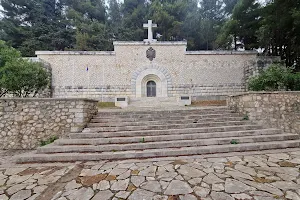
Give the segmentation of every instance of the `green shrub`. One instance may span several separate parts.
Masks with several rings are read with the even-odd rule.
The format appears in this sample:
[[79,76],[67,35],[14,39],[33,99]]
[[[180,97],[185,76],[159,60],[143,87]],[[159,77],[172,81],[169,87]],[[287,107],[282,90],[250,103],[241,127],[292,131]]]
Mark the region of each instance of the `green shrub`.
[[249,83],[249,90],[256,91],[270,91],[287,90],[291,90],[293,91],[300,90],[300,74],[298,73],[293,73],[291,69],[283,66],[279,64],[272,64],[267,70],[263,71],[260,75],[250,78]]
[[52,136],[46,140],[41,140],[40,142],[40,146],[44,146],[52,143],[59,138],[56,136]]
[[113,102],[98,102],[98,108],[111,108],[115,107],[115,103]]
[[289,90],[296,91],[300,91],[300,73],[291,73],[287,75],[286,79],[287,87]]
[[22,59],[17,59],[8,63],[0,70],[1,75],[2,73],[1,83],[8,91],[18,97],[30,97],[28,96],[34,97],[41,91],[42,91],[48,87],[50,81],[48,72],[45,71],[40,63],[35,63]]
[[238,144],[238,141],[234,139],[233,140],[232,139],[230,143],[233,144]]
[[18,97],[30,97],[28,96],[35,97],[38,93],[38,92],[42,91],[48,87],[50,83],[50,74],[44,70],[41,63],[35,63],[21,57],[21,53],[13,48],[8,46],[2,41],[0,41],[0,97],[4,97],[8,93]]
[[245,114],[243,118],[243,120],[249,120],[249,118],[248,114]]

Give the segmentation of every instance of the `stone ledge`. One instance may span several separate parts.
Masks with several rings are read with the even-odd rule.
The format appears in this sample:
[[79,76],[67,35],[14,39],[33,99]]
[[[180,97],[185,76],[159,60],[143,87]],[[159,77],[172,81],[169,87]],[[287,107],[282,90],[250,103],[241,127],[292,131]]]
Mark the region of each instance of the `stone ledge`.
[[186,51],[185,55],[255,55],[259,53],[255,51]]
[[113,55],[114,57],[115,53],[114,51],[36,51],[35,54],[38,55]]
[[4,100],[9,101],[83,101],[98,102],[98,101],[94,99],[84,98],[0,98],[0,101]]
[[117,46],[139,46],[143,45],[148,46],[148,45],[157,46],[179,46],[183,45],[186,46],[187,44],[187,42],[185,41],[159,41],[148,43],[150,42],[133,41],[116,41],[112,43],[114,44],[112,45]]
[[296,94],[300,95],[300,91],[261,91],[257,92],[246,92],[238,94],[232,95],[227,95],[230,97],[235,97],[247,95],[254,94]]

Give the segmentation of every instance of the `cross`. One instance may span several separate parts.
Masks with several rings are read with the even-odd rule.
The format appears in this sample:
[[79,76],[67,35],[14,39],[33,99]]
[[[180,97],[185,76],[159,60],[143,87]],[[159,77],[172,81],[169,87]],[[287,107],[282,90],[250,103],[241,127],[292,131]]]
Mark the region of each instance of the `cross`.
[[148,20],[148,23],[147,24],[143,24],[143,27],[146,29],[148,29],[148,39],[146,39],[143,41],[149,42],[158,41],[154,39],[153,38],[153,32],[152,28],[156,28],[157,26],[157,24],[153,24],[152,21],[153,20]]

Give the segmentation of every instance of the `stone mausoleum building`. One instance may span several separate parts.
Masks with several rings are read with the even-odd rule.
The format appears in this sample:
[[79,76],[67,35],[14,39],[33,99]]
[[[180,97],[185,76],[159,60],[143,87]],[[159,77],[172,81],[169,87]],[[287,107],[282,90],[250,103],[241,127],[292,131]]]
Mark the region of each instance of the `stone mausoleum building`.
[[119,96],[131,98],[152,97],[176,97],[182,95],[188,95],[194,99],[221,98],[226,95],[244,92],[246,89],[246,83],[249,75],[249,71],[253,72],[257,67],[258,56],[256,52],[218,51],[187,51],[187,41],[166,42],[156,41],[152,35],[152,28],[157,26],[149,19],[148,24],[144,24],[144,28],[148,28],[148,38],[140,42],[130,42],[114,41],[114,51],[36,51],[37,57],[50,65],[52,69],[52,90],[53,97],[84,97],[96,99],[102,101],[114,101],[115,97]]

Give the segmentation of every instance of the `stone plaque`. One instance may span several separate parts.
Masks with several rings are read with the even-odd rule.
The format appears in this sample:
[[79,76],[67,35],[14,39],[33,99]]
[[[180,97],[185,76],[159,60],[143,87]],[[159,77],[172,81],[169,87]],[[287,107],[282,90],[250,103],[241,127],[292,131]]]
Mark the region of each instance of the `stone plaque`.
[[181,96],[181,100],[189,100],[189,96]]
[[117,98],[117,101],[125,101],[127,99],[123,98]]
[[153,60],[156,56],[156,51],[151,47],[147,49],[149,50],[146,51],[146,56],[150,61],[154,61]]

